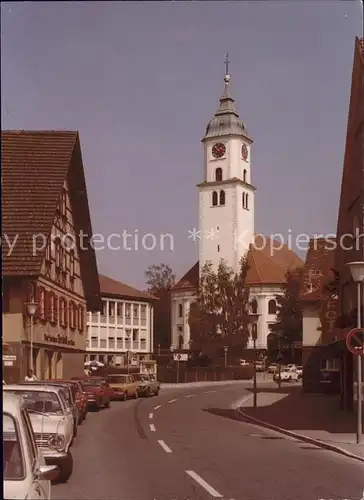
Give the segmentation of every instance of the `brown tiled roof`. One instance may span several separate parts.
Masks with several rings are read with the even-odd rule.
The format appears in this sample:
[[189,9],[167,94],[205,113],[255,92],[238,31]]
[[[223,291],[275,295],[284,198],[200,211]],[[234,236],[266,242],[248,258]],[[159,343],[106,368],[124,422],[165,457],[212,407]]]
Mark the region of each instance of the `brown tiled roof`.
[[332,270],[334,263],[335,249],[333,243],[335,243],[335,239],[313,238],[310,241],[302,276],[300,295],[301,299],[305,301],[316,301],[321,299],[323,295],[323,289],[328,282],[334,278]]
[[[65,179],[68,182],[76,232],[92,236],[92,231],[79,136],[77,131],[2,131],[1,136],[2,160],[2,231],[9,241],[17,241],[11,254],[6,244],[2,244],[3,276],[39,276],[44,255],[43,251],[33,252],[33,235],[40,233],[46,236],[50,234]],[[87,300],[97,297],[99,290],[96,256],[94,251],[89,244],[88,249],[80,253],[81,274]],[[93,307],[94,301],[88,305]]]
[[364,38],[362,37],[363,38],[358,38],[356,39],[356,43],[359,49],[359,51],[363,60],[364,60]]
[[[286,245],[282,246],[280,242],[265,238],[260,235],[255,235],[255,243],[249,251],[247,260],[249,268],[247,275],[246,283],[251,286],[266,284],[279,285],[285,283],[287,270],[292,270],[303,265],[303,261]],[[199,281],[199,263],[197,262],[177,283],[172,290],[189,289],[196,289]]]
[[104,275],[100,274],[99,276],[100,288],[100,292],[102,297],[109,297],[134,299],[150,301],[159,299],[146,292],[138,290],[130,286],[118,281]]

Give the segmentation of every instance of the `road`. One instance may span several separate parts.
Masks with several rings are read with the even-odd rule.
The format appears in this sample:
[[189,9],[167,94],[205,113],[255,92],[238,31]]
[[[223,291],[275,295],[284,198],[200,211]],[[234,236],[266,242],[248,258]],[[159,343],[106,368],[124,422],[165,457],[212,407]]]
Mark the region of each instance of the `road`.
[[73,475],[67,484],[55,485],[52,489],[52,499],[95,500],[209,500],[216,498],[239,500],[361,500],[364,487],[364,467],[360,462],[295,440],[241,421],[234,420],[236,403],[251,394],[245,391],[243,384],[204,388],[165,389],[158,397],[122,402],[114,402],[109,410],[89,414],[87,420],[80,428],[73,449],[75,463]]

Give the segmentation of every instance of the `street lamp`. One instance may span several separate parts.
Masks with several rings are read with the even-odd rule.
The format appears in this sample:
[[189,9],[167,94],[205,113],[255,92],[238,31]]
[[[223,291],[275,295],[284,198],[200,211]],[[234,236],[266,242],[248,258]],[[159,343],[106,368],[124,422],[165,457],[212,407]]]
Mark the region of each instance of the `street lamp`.
[[253,342],[254,356],[254,361],[253,368],[254,366],[253,377],[253,407],[256,408],[257,406],[257,381],[256,358],[256,352],[257,330],[257,323],[259,318],[259,314],[249,314],[249,325],[251,325],[251,333]]
[[27,310],[28,314],[30,317],[30,368],[34,374],[34,360],[33,353],[34,331],[34,317],[36,313],[37,308],[37,304],[34,302],[31,302],[27,303]]
[[[350,262],[346,264],[349,267],[353,281],[357,284],[357,328],[361,328],[362,319],[361,316],[361,285],[364,280],[364,262],[357,261],[355,262]],[[360,444],[362,435],[362,358],[359,354],[357,357],[357,433],[357,444]]]

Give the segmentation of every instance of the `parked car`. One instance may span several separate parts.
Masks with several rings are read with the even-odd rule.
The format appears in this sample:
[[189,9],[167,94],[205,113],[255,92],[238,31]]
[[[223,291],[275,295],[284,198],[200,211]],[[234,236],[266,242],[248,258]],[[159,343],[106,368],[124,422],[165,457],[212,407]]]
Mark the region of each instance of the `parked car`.
[[66,482],[72,474],[73,468],[73,458],[70,450],[73,439],[73,415],[65,400],[61,388],[48,385],[39,385],[27,383],[22,385],[8,385],[2,389],[5,392],[14,393],[20,396],[24,399],[27,410],[29,414],[35,437],[36,444],[43,454],[47,465],[57,465],[60,471],[58,478],[61,482]]
[[53,380],[48,381],[43,381],[27,382],[24,384],[38,385],[42,386],[46,385],[52,387],[56,387],[61,389],[67,405],[70,409],[72,413],[74,422],[73,429],[73,436],[75,437],[77,436],[78,428],[79,415],[78,410],[72,391],[70,384],[63,383]]
[[47,466],[43,455],[36,445],[34,433],[24,400],[20,396],[4,391],[3,398],[3,489],[4,499],[16,499],[23,500],[30,499],[51,500],[51,481],[56,479],[59,473],[58,466]]
[[84,419],[84,411],[82,401],[82,395],[83,391],[80,387],[77,381],[72,380],[54,379],[45,380],[46,383],[56,383],[62,385],[66,385],[70,386],[72,397],[71,395],[72,402],[75,407],[75,417],[77,420],[77,424],[80,425]]
[[125,400],[132,397],[132,398],[137,399],[139,394],[139,382],[134,379],[133,375],[117,374],[109,374],[107,379],[110,386],[113,391],[113,395],[112,397],[115,401],[120,399]]
[[85,420],[87,416],[88,411],[87,398],[87,394],[80,380],[75,380],[77,381],[72,381],[79,385],[78,386],[80,393],[79,395],[80,399],[80,407],[82,418],[82,420]]
[[289,369],[288,367],[283,367],[280,371],[276,371],[274,375],[273,380],[279,382],[279,378],[282,381],[287,381],[289,382],[298,380],[297,370],[293,368]]
[[93,376],[89,377],[73,377],[72,380],[80,380],[87,395],[87,403],[88,407],[99,411],[102,407],[109,408],[112,394],[112,391],[107,381],[102,377]]
[[276,372],[278,365],[275,363],[271,363],[268,367],[267,372],[270,374],[274,374]]
[[134,379],[138,382],[139,386],[138,391],[139,396],[143,396],[148,397],[154,395],[158,395],[160,390],[160,382],[156,381],[154,375],[140,373],[138,374],[133,374]]

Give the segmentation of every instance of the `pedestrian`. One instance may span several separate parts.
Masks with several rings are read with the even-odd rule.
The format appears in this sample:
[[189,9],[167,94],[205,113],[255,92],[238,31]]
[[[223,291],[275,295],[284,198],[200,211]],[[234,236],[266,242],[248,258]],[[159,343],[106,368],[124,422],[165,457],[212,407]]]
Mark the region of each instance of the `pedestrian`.
[[25,382],[32,382],[37,381],[37,377],[34,374],[32,370],[28,370],[28,373],[26,377],[25,378]]

